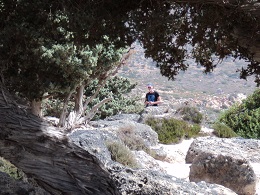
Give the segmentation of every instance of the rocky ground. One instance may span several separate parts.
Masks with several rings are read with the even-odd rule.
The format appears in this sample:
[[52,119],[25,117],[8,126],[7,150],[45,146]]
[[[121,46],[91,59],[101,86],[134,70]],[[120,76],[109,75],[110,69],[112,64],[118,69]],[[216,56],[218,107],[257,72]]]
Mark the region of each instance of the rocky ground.
[[[166,173],[175,177],[189,181],[189,178],[191,163],[186,163],[185,159],[188,152],[190,146],[194,140],[195,139],[192,139],[188,140],[184,140],[180,143],[171,145],[165,145],[161,144],[158,146],[163,148],[163,150],[167,153],[167,157],[171,160],[167,161],[161,161],[157,160],[157,162],[161,168],[162,167],[166,172]],[[250,164],[253,168],[255,172],[259,179],[260,179],[260,168],[259,163],[255,163],[251,162]],[[259,195],[260,193],[260,185],[258,184],[255,195]],[[202,129],[207,131],[210,132],[211,130],[207,128]]]
[[[91,127],[86,127],[86,130],[77,130],[71,135],[72,140],[77,144],[78,143],[87,150],[99,158],[106,166],[118,183],[119,188],[122,194],[192,194],[211,194],[222,195],[240,194],[259,195],[260,163],[259,151],[260,145],[259,140],[248,140],[239,138],[229,139],[223,139],[215,137],[212,133],[212,130],[203,126],[201,134],[205,136],[194,139],[184,140],[178,144],[165,145],[158,143],[157,136],[150,128],[142,123],[138,115],[125,115],[121,114],[101,121],[94,121],[90,123]],[[132,133],[138,136],[147,145],[155,151],[157,156],[153,157],[141,150],[137,151],[132,151],[139,165],[138,169],[124,168],[109,161],[110,156],[102,142],[107,141],[112,138],[113,141],[120,141],[119,137],[114,135],[123,128],[130,128]],[[159,116],[162,117],[165,113],[163,107],[157,108],[147,108],[140,118],[144,118],[148,116],[152,113],[155,117]],[[209,184],[214,186],[207,186]],[[128,136],[134,136],[129,134]]]
[[[158,135],[148,126],[141,122],[151,114],[162,117],[165,113],[163,107],[154,108],[149,106],[142,115],[134,114],[122,114],[110,117],[104,120],[95,121],[91,121],[88,125],[79,127],[68,134],[68,139],[98,158],[104,165],[115,182],[118,189],[122,195],[130,194],[131,195],[148,195],[152,194],[157,195],[194,195],[201,194],[214,195],[231,195],[236,194],[259,195],[260,163],[260,140],[250,140],[239,138],[225,139],[216,137],[212,134],[212,130],[204,127],[201,133],[205,136],[187,140],[184,140],[178,144],[163,145],[158,142]],[[135,168],[125,166],[113,160],[106,144],[110,142],[124,143],[118,133],[127,132],[128,137],[132,138],[137,137],[143,144],[152,149],[156,155],[149,154],[142,150],[130,150],[139,165]],[[1,180],[0,181],[0,193],[19,192],[38,195],[48,193],[34,189],[31,185],[29,186],[24,183],[11,181],[4,175],[0,173]],[[170,113],[174,115],[174,112]]]

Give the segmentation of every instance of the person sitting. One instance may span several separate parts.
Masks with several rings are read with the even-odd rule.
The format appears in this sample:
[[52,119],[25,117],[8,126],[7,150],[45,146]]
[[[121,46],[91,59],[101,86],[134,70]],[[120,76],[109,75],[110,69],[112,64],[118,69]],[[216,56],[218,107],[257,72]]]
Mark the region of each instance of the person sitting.
[[147,94],[146,92],[145,103],[146,107],[151,106],[158,106],[158,104],[162,103],[161,97],[160,96],[158,92],[154,90],[154,88],[152,84],[148,84],[147,87],[149,92]]

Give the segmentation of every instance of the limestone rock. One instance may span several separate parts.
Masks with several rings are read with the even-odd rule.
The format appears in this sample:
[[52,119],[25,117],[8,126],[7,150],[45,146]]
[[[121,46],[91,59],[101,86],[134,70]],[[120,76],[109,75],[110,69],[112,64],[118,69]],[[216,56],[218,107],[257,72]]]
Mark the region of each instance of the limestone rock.
[[141,116],[138,114],[119,114],[117,115],[111,116],[104,119],[106,121],[113,121],[120,120],[133,121],[137,122],[139,121]]
[[195,183],[193,182],[188,182],[184,180],[173,177],[166,174],[163,174],[157,171],[146,170],[144,169],[135,170],[127,168],[117,164],[112,165],[114,166],[110,166],[109,170],[113,179],[115,180],[119,190],[122,195],[152,195],[150,194],[159,195],[198,195],[196,194],[211,195],[213,194],[218,195],[236,195],[233,191],[222,186],[215,184],[208,184],[204,182]]
[[260,148],[260,141],[258,140],[235,138],[227,139],[229,138],[203,137],[194,140],[190,147],[186,156],[186,163],[192,163],[189,176],[190,180],[195,182],[202,181],[219,184],[229,188],[239,194],[244,194],[251,195],[255,194],[259,184],[258,182],[260,178],[256,171],[251,165],[251,163],[260,163],[260,154],[259,156]]
[[145,108],[142,114],[141,113],[141,117],[139,121],[140,123],[144,123],[145,121],[151,117],[156,118],[170,118],[174,116],[175,112],[175,110],[174,110],[168,106],[151,106],[146,108]]
[[[142,132],[148,131],[148,135],[152,135],[146,125],[142,124],[137,124],[136,122],[119,119],[120,120],[101,120],[97,122],[93,122],[94,126],[94,129],[84,130],[78,130],[70,134],[69,139],[75,143],[100,159],[103,163],[110,174],[121,194],[138,195],[163,194],[168,195],[177,194],[187,195],[194,194],[209,194],[207,195],[215,194],[219,195],[223,194],[235,194],[233,191],[217,184],[209,184],[204,182],[194,183],[168,175],[155,159],[154,159],[143,151],[132,151],[140,167],[135,169],[123,166],[122,164],[112,161],[110,154],[106,147],[105,142],[109,140],[120,141],[119,137],[115,133],[118,128],[131,125],[135,127],[134,129],[139,135],[145,139],[152,145],[157,144],[155,137],[153,139],[149,140]],[[158,149],[158,144],[154,151],[161,151],[155,153],[165,159],[165,154],[161,147]]]
[[138,168],[144,169],[156,171],[158,171],[162,173],[167,173],[159,164],[155,159],[145,152],[143,151],[133,151],[135,157],[137,162],[140,167]]
[[108,131],[95,129],[97,130],[79,130],[75,131],[69,135],[70,140],[80,147],[81,147],[97,157],[103,164],[105,164],[110,161],[111,161],[111,155],[107,148],[105,144],[106,142],[111,140],[115,141],[120,142],[116,135]]
[[132,131],[137,136],[141,137],[145,143],[146,146],[148,147],[153,146],[158,144],[158,134],[154,131],[152,130],[150,126],[133,121],[125,120],[120,120],[110,121],[104,120],[100,120],[98,121],[91,121],[90,124],[95,127],[98,128],[106,128],[106,130],[112,132],[116,134],[117,131],[124,129],[128,129]]
[[256,190],[256,185],[257,179],[255,173],[250,165],[245,159],[241,158],[235,158],[231,156],[225,155],[215,155],[211,153],[202,153],[194,159],[190,169],[189,180],[195,182],[204,181],[208,183],[213,183],[222,185],[234,191],[239,194],[251,195],[255,194]]
[[192,163],[193,159],[200,154],[209,151],[213,153],[226,155],[234,155],[242,157],[253,163],[260,163],[260,140],[251,139],[235,138],[227,138],[207,137],[200,137],[196,139],[195,139],[191,145],[186,156],[186,163]]

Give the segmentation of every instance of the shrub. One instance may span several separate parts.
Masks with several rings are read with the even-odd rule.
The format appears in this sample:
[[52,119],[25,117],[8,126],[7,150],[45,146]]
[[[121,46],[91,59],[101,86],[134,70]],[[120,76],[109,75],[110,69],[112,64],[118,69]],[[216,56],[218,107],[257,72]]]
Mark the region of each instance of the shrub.
[[151,128],[157,132],[159,141],[162,143],[167,144],[176,143],[180,141],[185,138],[189,138],[197,136],[201,129],[200,125],[192,125],[182,120],[174,119],[175,118],[167,119],[163,119],[149,118],[145,123],[150,126],[151,126]]
[[[127,95],[134,89],[137,84],[132,84],[129,79],[121,77],[116,76],[111,78],[106,82],[105,86],[101,89],[96,97],[89,103],[87,108],[85,112],[88,113],[95,105],[99,103],[104,99],[108,97],[112,97],[112,101],[109,102],[103,105],[98,109],[99,111],[94,116],[93,120],[101,119],[118,114],[119,112],[126,113],[140,113],[144,108],[143,104],[139,102],[140,97]],[[60,117],[63,107],[65,97],[63,97],[60,94],[59,98],[55,98],[55,97],[47,99],[43,101],[43,116],[49,116]],[[98,80],[94,80],[85,88],[84,95],[87,98],[91,97],[95,92],[98,87]],[[68,103],[68,107],[67,109],[70,113],[73,109],[75,104],[72,98]]]
[[260,89],[258,89],[251,95],[247,98],[240,104],[235,104],[227,110],[221,114],[217,121],[218,122],[226,124],[229,127],[239,136],[246,138],[260,138]]
[[145,145],[143,138],[138,135],[135,134],[133,128],[135,127],[129,126],[125,126],[120,128],[117,133],[118,136],[130,150],[135,150],[139,151],[140,150],[144,151],[148,154],[153,157],[156,155],[154,151],[150,149],[147,145]]
[[[43,101],[43,115],[46,116],[50,116],[59,118],[63,108],[64,104],[63,100],[56,98],[50,98]],[[67,108],[69,112],[73,110],[74,106],[74,102],[69,101],[68,106],[68,108]]]
[[132,167],[133,168],[137,168],[138,166],[136,160],[133,155],[129,148],[128,148],[123,144],[119,142],[107,142],[106,145],[111,154],[111,159],[122,164],[126,166]]
[[4,158],[0,157],[0,171],[3,172],[7,173],[9,176],[13,178],[19,180],[17,179],[22,179],[24,177],[24,173],[18,169],[12,164],[8,161],[7,162]]
[[143,138],[135,134],[132,126],[125,126],[120,128],[117,133],[118,136],[125,144],[130,150],[139,150],[148,151],[149,149],[145,144]]
[[[144,108],[143,103],[142,106],[139,102],[140,97],[134,96],[129,96],[129,93],[134,89],[137,84],[132,84],[129,79],[117,76],[110,78],[106,83],[104,87],[100,90],[98,95],[97,96],[93,101],[88,104],[87,112],[94,106],[100,102],[105,98],[110,96],[113,100],[101,106],[93,119],[95,120],[99,119],[103,119],[110,116],[118,114],[119,112],[126,113],[140,113]],[[87,86],[84,93],[86,97],[90,96],[94,94],[97,87],[97,80],[95,80]]]
[[237,135],[231,128],[226,125],[222,123],[216,122],[218,123],[213,124],[212,129],[213,127],[214,131],[213,133],[217,136],[222,138],[226,138],[237,137]]
[[203,116],[199,111],[197,108],[188,106],[184,106],[179,108],[175,111],[178,113],[181,115],[182,115],[182,119],[186,121],[192,122],[198,124],[200,124],[202,122]]
[[186,132],[186,137],[189,138],[195,137],[199,135],[197,134],[199,134],[201,130],[201,126],[198,124],[194,124],[190,126],[189,125],[190,129]]

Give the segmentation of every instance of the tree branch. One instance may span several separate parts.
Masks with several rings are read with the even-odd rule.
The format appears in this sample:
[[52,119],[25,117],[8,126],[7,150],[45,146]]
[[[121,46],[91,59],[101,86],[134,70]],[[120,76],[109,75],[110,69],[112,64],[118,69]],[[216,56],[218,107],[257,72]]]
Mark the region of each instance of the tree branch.
[[80,118],[80,120],[78,120],[78,124],[81,124],[87,122],[85,121],[90,121],[94,116],[100,107],[104,104],[112,100],[112,98],[108,98],[104,99],[93,107],[90,111],[87,116]]

